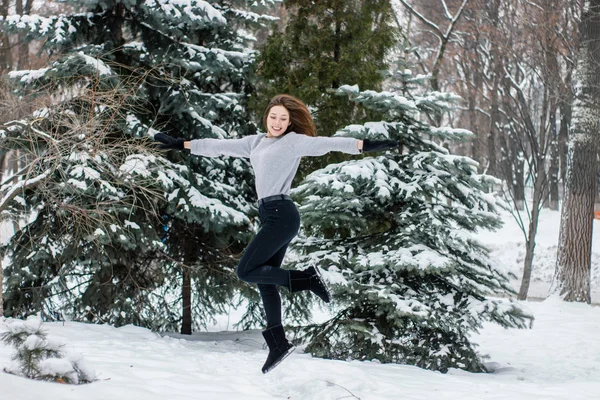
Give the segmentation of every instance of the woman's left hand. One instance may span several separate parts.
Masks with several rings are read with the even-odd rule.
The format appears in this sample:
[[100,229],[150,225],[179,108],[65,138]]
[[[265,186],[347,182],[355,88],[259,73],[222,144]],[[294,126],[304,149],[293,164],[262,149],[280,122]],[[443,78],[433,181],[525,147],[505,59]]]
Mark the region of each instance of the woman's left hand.
[[371,152],[388,150],[396,148],[400,146],[400,142],[396,140],[376,140],[364,139],[363,141],[362,152]]

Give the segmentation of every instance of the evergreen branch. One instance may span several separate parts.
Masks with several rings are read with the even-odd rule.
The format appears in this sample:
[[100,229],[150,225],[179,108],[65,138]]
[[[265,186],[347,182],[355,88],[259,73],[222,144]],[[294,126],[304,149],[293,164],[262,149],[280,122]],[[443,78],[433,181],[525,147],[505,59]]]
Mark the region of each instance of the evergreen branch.
[[16,184],[12,186],[0,201],[0,212],[5,210],[8,205],[20,192],[31,189],[39,185],[44,180],[50,176],[51,170],[47,170],[42,173],[32,178],[22,181],[17,182]]
[[[42,188],[50,204],[57,208],[64,210],[63,217],[71,220],[72,224],[64,224],[74,231],[75,237],[94,237],[93,232],[100,227],[106,231],[108,226],[117,223],[117,216],[109,211],[116,206],[98,196],[96,203],[90,207],[86,194],[76,189],[68,196],[69,186],[63,185],[70,180],[69,172],[61,162],[69,157],[76,148],[91,149],[95,153],[103,154],[102,159],[87,156],[87,163],[98,171],[106,171],[105,177],[117,178],[120,171],[114,169],[110,164],[120,165],[127,154],[146,153],[147,147],[138,144],[139,140],[128,140],[118,146],[107,145],[105,141],[110,131],[114,130],[117,118],[121,118],[121,110],[131,97],[133,92],[131,88],[124,93],[119,93],[120,89],[95,96],[98,92],[91,90],[74,101],[90,100],[87,118],[82,120],[76,115],[62,112],[61,107],[69,107],[69,101],[62,106],[54,107],[47,117],[36,119],[30,122],[18,122],[21,131],[20,135],[13,134],[5,139],[3,146],[8,147],[15,142],[25,153],[24,160],[28,160],[26,165],[19,173],[31,173],[39,165],[49,166],[42,178],[48,178],[54,173],[61,183],[46,180]],[[144,184],[139,184],[126,175],[125,180],[113,181],[112,184],[117,186],[129,186],[128,197],[120,196],[120,205],[133,213],[136,209],[158,220],[159,211],[157,207],[163,200],[163,192],[157,188]],[[9,202],[20,192],[38,185],[43,180],[28,180],[19,183],[20,175],[15,175],[2,186],[10,190],[0,204],[0,211],[6,208]],[[96,112],[97,104],[101,105],[106,104],[108,112]],[[53,132],[53,123],[61,127],[62,132]],[[139,84],[145,75],[134,82]],[[105,205],[110,207],[105,211]],[[59,189],[61,186],[68,190]],[[24,145],[29,144],[29,149]]]

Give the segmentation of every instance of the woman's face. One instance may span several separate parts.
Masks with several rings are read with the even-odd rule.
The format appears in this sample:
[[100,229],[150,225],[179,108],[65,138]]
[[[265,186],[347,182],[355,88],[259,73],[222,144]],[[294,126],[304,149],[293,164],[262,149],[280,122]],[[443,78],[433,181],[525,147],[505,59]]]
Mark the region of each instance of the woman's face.
[[269,112],[267,117],[267,121],[268,137],[277,137],[283,134],[291,123],[289,113],[285,107],[280,105],[276,105],[271,108]]

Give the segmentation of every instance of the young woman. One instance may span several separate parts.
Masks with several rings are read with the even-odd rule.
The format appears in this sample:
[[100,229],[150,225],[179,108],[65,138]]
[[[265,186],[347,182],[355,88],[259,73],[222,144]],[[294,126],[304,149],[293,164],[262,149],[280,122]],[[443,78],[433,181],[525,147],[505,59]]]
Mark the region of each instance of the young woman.
[[195,155],[214,157],[223,155],[249,158],[255,174],[259,216],[262,226],[244,252],[237,269],[237,275],[242,281],[258,284],[268,324],[262,334],[270,350],[262,371],[268,373],[295,349],[286,338],[282,324],[281,303],[278,287],[283,286],[294,292],[309,290],[325,302],[329,302],[331,298],[325,282],[316,268],[310,267],[302,271],[281,269],[281,265],[289,243],[298,233],[300,222],[298,210],[289,196],[291,185],[302,156],[321,156],[333,150],[351,154],[391,149],[399,145],[397,141],[389,140],[377,141],[338,137],[316,137],[315,126],[309,111],[304,103],[292,96],[283,94],[273,98],[265,110],[263,122],[267,132],[238,139],[201,139],[186,141],[180,138],[176,139],[161,133],[155,134],[155,140],[162,143],[158,148],[182,150],[188,149]]

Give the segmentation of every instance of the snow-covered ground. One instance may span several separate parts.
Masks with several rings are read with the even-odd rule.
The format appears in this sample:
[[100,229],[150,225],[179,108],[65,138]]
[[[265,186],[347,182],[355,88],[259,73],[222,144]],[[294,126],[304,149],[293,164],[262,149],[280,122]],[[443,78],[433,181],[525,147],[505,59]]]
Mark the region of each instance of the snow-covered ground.
[[[259,371],[267,354],[259,331],[235,332],[218,332],[231,326],[240,311],[219,318],[218,323],[205,332],[186,337],[174,334],[162,336],[141,328],[130,326],[118,328],[69,322],[45,324],[50,335],[65,340],[67,352],[80,355],[95,369],[99,380],[91,384],[75,386],[33,381],[0,372],[0,399],[38,400],[99,399],[123,400],[212,399],[382,399],[467,399],[554,400],[600,399],[600,307],[581,304],[565,303],[553,297],[547,300],[526,302],[526,306],[537,318],[531,330],[507,330],[488,323],[474,339],[480,346],[480,353],[489,355],[489,364],[496,372],[487,374],[475,374],[457,370],[444,374],[404,365],[386,365],[370,362],[348,362],[317,359],[298,350],[270,374],[264,375]],[[553,273],[558,231],[558,213],[543,211],[533,274],[535,296],[545,297]],[[519,274],[524,251],[521,233],[508,215],[507,224],[500,232],[481,234],[479,238],[489,245],[498,267]],[[600,234],[594,238],[594,289],[598,293],[598,268],[600,248]],[[13,349],[0,344],[0,367],[8,365]],[[600,221],[595,221],[595,231],[600,233]]]

